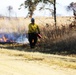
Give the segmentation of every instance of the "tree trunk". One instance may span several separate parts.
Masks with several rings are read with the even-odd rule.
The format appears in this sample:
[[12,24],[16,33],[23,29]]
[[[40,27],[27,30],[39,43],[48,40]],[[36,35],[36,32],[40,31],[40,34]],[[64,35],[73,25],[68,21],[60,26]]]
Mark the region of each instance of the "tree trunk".
[[73,9],[74,21],[74,25],[76,25],[76,11]]
[[54,0],[54,16],[55,28],[56,26],[56,0]]

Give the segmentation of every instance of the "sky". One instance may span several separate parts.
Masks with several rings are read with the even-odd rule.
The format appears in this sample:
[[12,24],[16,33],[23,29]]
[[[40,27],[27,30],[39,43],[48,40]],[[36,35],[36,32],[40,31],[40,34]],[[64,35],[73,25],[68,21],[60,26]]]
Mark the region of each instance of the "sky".
[[[21,8],[23,9],[19,10],[18,9],[21,3],[22,3],[26,0],[0,0],[0,14],[6,16],[8,16],[8,12],[7,8],[8,6],[12,6],[13,7],[12,16],[19,17],[25,17],[27,14],[28,13],[27,9]],[[76,2],[76,0],[56,0],[57,4],[56,6],[57,8],[57,15],[65,16],[69,16],[73,15],[72,12],[67,12],[66,10],[66,6],[67,6],[72,2]],[[50,16],[51,12],[50,14],[49,10],[41,11],[36,10],[34,13],[34,16]]]

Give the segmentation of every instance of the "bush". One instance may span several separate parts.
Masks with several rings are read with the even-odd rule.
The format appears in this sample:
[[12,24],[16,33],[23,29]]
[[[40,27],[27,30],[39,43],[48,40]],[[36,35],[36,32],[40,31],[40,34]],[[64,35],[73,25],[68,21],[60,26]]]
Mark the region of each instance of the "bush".
[[[46,29],[44,33],[42,31],[43,35],[42,33],[43,38],[41,39],[40,46],[42,47],[41,52],[52,53],[57,54],[55,53],[60,54],[76,54],[76,31],[75,30],[69,31],[69,34],[65,33],[61,33],[63,32],[60,33],[59,31],[59,33],[57,36],[56,31],[54,28],[53,33],[52,35],[51,30],[47,31]],[[68,31],[68,30],[67,29],[67,31]],[[62,35],[61,36],[61,34],[62,34]]]

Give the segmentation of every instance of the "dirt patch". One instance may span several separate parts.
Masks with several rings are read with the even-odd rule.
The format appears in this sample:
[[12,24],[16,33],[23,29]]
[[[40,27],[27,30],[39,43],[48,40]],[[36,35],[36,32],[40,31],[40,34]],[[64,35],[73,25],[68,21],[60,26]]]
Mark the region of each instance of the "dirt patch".
[[[75,75],[76,74],[76,70],[74,69],[65,68],[57,66],[58,65],[53,65],[49,66],[48,64],[44,64],[36,61],[35,60],[31,60],[31,61],[19,56],[8,56],[10,55],[0,53],[0,75]],[[19,53],[20,52],[14,51],[12,52],[16,53],[15,52]],[[5,53],[7,51],[5,48]],[[32,53],[27,53],[30,54],[34,54]]]

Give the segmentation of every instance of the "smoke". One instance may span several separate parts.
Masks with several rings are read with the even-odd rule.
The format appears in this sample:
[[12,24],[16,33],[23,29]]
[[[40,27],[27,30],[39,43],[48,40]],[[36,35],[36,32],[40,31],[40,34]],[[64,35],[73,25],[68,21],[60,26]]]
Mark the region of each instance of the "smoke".
[[3,42],[10,42],[23,43],[23,44],[26,43],[27,45],[28,41],[27,35],[28,27],[29,22],[30,24],[30,19],[18,18],[19,19],[12,18],[9,20],[6,16],[5,18],[0,20],[0,43]]
[[28,43],[28,39],[27,39],[26,35],[21,35],[17,38],[16,42],[19,43]]

